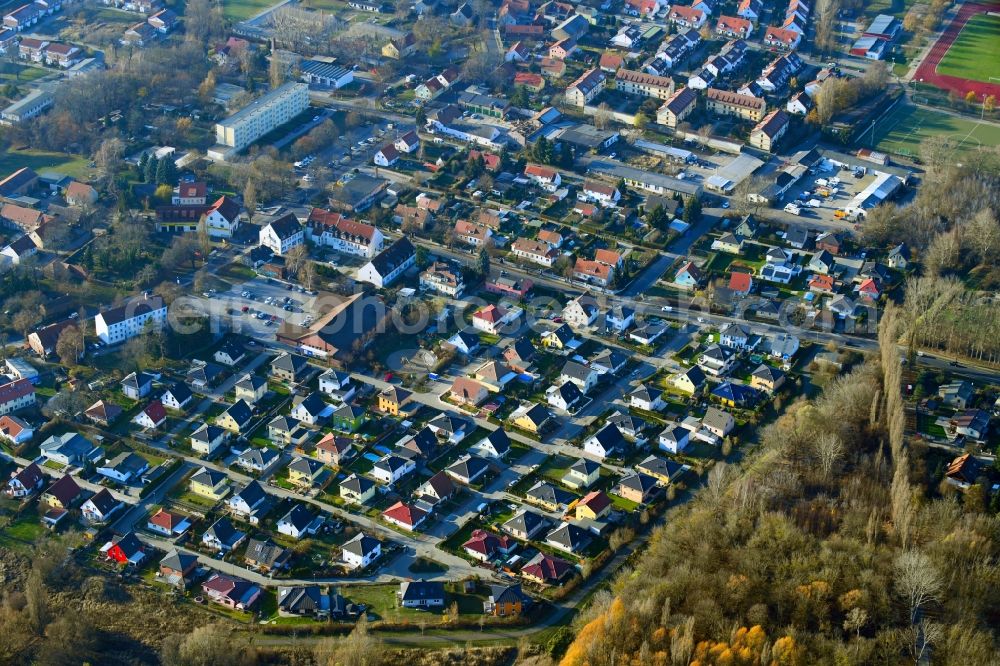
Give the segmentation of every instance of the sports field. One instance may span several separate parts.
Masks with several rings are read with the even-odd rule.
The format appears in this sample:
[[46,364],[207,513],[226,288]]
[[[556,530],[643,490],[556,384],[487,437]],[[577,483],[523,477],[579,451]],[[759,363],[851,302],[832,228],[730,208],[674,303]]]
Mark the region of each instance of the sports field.
[[919,146],[923,140],[933,136],[949,136],[959,143],[958,151],[966,153],[977,149],[981,146],[988,147],[1000,145],[1000,126],[958,117],[948,114],[908,105],[899,105],[891,113],[880,120],[875,128],[876,148],[881,151],[909,156],[919,155]]
[[940,74],[990,83],[1000,83],[1000,16],[982,13],[971,17],[965,24],[957,38],[951,45],[937,67],[937,72]]
[[237,21],[241,21],[246,20],[275,5],[280,0],[223,0],[223,13],[226,18]]

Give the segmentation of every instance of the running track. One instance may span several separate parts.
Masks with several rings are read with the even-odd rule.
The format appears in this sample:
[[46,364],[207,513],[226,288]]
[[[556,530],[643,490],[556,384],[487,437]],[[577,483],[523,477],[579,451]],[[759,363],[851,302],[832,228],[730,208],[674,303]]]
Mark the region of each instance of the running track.
[[963,96],[970,91],[974,91],[981,100],[984,95],[994,95],[1000,100],[1000,84],[990,83],[939,74],[936,70],[938,65],[967,22],[972,16],[990,11],[1000,11],[1000,4],[963,4],[951,24],[947,27],[914,74],[911,80],[927,83]]

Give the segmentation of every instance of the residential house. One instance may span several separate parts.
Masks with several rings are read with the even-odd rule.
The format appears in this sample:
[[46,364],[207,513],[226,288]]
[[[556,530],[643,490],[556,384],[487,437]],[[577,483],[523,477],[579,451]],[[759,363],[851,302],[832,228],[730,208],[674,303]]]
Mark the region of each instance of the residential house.
[[600,307],[596,299],[588,292],[584,292],[566,304],[561,313],[564,321],[568,325],[574,328],[581,328],[594,325],[601,311]]
[[198,568],[198,559],[196,555],[173,549],[159,562],[159,574],[169,584],[184,588],[192,580]]
[[695,289],[705,282],[705,277],[701,269],[695,265],[689,260],[679,269],[674,279],[674,284],[685,289]]
[[544,542],[549,546],[568,553],[578,553],[588,546],[592,540],[592,538],[589,531],[572,523],[563,523],[547,534]]
[[268,391],[267,380],[257,375],[248,373],[238,380],[234,386],[234,396],[236,400],[241,400],[251,405],[254,405],[264,398]]
[[715,407],[709,407],[705,415],[702,419],[702,426],[707,430],[720,439],[725,437],[735,428],[735,420],[731,414]]
[[671,6],[667,19],[679,29],[692,29],[699,30],[705,22],[707,18],[706,13],[693,7],[678,5]]
[[72,476],[67,474],[53,482],[45,491],[41,497],[41,503],[46,506],[57,509],[66,510],[70,508],[78,502],[82,496],[83,491]]
[[190,443],[193,451],[203,456],[212,456],[226,441],[228,437],[228,431],[218,426],[207,424],[203,424],[190,435]]
[[272,378],[289,383],[296,383],[301,381],[309,371],[308,360],[302,356],[285,352],[276,357],[270,364],[270,374]]
[[489,470],[490,466],[486,460],[477,456],[471,455],[465,455],[444,470],[446,473],[458,482],[466,485],[470,485],[475,483]]
[[264,225],[259,232],[259,245],[270,249],[274,254],[284,256],[292,249],[304,244],[304,229],[294,214],[290,212]]
[[219,573],[213,573],[202,585],[202,592],[212,602],[241,611],[248,611],[254,608],[262,595],[262,590],[256,585],[240,578]]
[[519,238],[511,245],[511,251],[514,256],[527,261],[549,267],[551,267],[556,259],[560,256],[559,252],[546,243],[528,239]]
[[572,331],[568,325],[564,323],[554,330],[548,331],[542,334],[541,338],[542,346],[549,349],[564,350],[568,350],[578,348],[581,343],[577,341]]
[[150,401],[143,409],[141,409],[133,419],[132,422],[144,429],[149,430],[158,428],[165,423],[167,415],[163,403],[158,399]]
[[705,383],[705,375],[701,368],[697,366],[693,366],[679,373],[671,378],[672,385],[677,389],[687,394],[692,395],[701,390]]
[[121,381],[122,392],[131,399],[135,400],[139,400],[147,396],[152,391],[153,376],[143,372],[132,372]]
[[[50,436],[41,444],[40,451],[42,457],[59,465],[66,467],[72,466],[79,467],[96,464],[104,457],[104,449],[92,443],[78,433],[68,432],[63,434]],[[0,426],[4,426],[5,418],[10,425],[5,427],[18,427],[18,422],[25,423],[16,417],[4,416],[0,418]]]
[[387,248],[383,250],[358,270],[357,277],[358,281],[371,283],[378,288],[387,287],[408,269],[415,264],[416,258],[415,248],[406,237],[402,237]]
[[658,491],[658,480],[651,476],[639,472],[624,477],[619,481],[614,493],[625,499],[641,504],[646,504]]
[[539,553],[536,557],[522,568],[521,572],[522,578],[541,585],[554,585],[560,583],[572,575],[574,570],[572,565],[560,558],[544,553]]
[[574,499],[573,495],[545,481],[539,481],[526,492],[525,499],[527,502],[535,504],[549,511],[556,512],[564,511],[566,508]]
[[226,502],[227,509],[233,516],[247,521],[252,525],[257,525],[270,509],[271,503],[265,489],[255,480],[250,482],[242,489],[234,493]]
[[651,455],[636,465],[636,470],[641,473],[655,478],[661,486],[667,486],[674,479],[684,471],[684,465],[671,460],[661,458]]
[[419,282],[421,287],[430,291],[456,298],[461,295],[465,287],[462,273],[450,264],[443,262],[434,262],[420,273]]
[[244,400],[237,400],[234,404],[230,405],[223,413],[216,418],[216,424],[221,427],[237,435],[242,434],[253,418],[253,410]]
[[784,372],[778,368],[765,364],[761,364],[751,373],[751,386],[769,393],[773,393],[784,384],[785,377]]
[[149,464],[146,459],[131,451],[119,453],[114,459],[106,459],[104,465],[100,465],[95,469],[99,475],[121,484],[133,484],[139,481],[140,477],[149,469]]
[[[523,592],[519,584],[508,584],[506,585],[491,585],[489,598],[484,602],[484,613],[498,617],[518,617],[533,604],[533,600]],[[656,2],[656,0],[643,0],[647,2]]]
[[98,313],[95,319],[95,335],[103,342],[108,345],[120,343],[132,338],[144,332],[150,328],[160,328],[166,321],[167,308],[162,298],[158,296],[145,294],[122,305]]
[[560,384],[568,382],[574,383],[584,395],[590,393],[597,384],[600,378],[596,372],[591,368],[575,361],[567,361],[562,368],[558,380]]
[[382,512],[382,518],[386,521],[408,531],[415,531],[426,519],[429,514],[425,511],[414,504],[408,504],[398,500],[397,502]]
[[591,103],[595,97],[603,91],[606,85],[606,75],[599,69],[595,68],[586,71],[567,88],[564,95],[566,103],[573,106],[583,107]]
[[549,522],[544,516],[529,509],[520,509],[516,514],[502,525],[501,529],[505,532],[516,538],[524,541],[528,541],[533,539],[541,532],[549,526]]
[[609,457],[618,458],[623,456],[628,448],[628,442],[615,425],[609,423],[584,441],[584,451],[602,460]]
[[370,473],[375,480],[385,484],[392,484],[416,470],[416,465],[414,461],[394,454],[387,454],[375,463]]
[[230,489],[228,477],[222,472],[204,467],[200,467],[190,478],[189,483],[189,491],[206,498],[218,501],[225,497],[228,493]]
[[267,447],[262,447],[256,448],[252,447],[243,451],[236,459],[235,465],[248,472],[260,474],[266,470],[272,465],[279,460],[280,454],[274,449]]
[[368,478],[352,474],[339,484],[339,495],[348,502],[359,504],[365,504],[375,497],[376,491],[376,484]]
[[659,448],[673,454],[678,454],[684,451],[688,446],[690,439],[690,430],[677,423],[670,423],[666,427],[660,434],[658,438]]
[[504,460],[510,451],[511,445],[511,441],[508,435],[501,427],[492,431],[480,441],[470,447],[470,451],[475,454],[482,457],[497,460]]
[[115,536],[100,549],[107,559],[120,565],[131,566],[137,566],[145,560],[145,546],[138,538],[134,531],[130,531],[123,535]]
[[489,390],[485,385],[473,379],[464,377],[457,377],[449,390],[448,394],[451,399],[459,404],[477,406],[486,400],[489,396]]
[[246,534],[235,528],[230,520],[226,517],[222,517],[210,526],[203,535],[201,541],[204,546],[213,550],[221,552],[229,552],[237,548],[246,538]]
[[415,496],[427,503],[433,505],[451,498],[457,492],[457,488],[451,477],[445,472],[438,472],[429,479],[416,490]]
[[170,538],[178,537],[186,533],[192,526],[191,520],[187,516],[180,514],[171,512],[161,508],[147,520],[146,528],[163,536]]
[[160,401],[164,407],[177,411],[181,411],[189,404],[192,399],[193,395],[189,387],[183,383],[177,382],[165,391],[160,398]]
[[92,524],[106,524],[110,517],[124,506],[122,502],[115,498],[107,488],[102,488],[81,505],[81,513],[85,521]]
[[949,421],[945,429],[947,437],[952,440],[962,437],[973,441],[985,441],[990,427],[990,415],[988,411],[977,409],[966,409],[960,412],[955,413]]
[[629,358],[626,354],[613,348],[605,348],[596,352],[589,360],[588,366],[592,370],[600,377],[607,375],[611,376],[618,375],[627,365]]
[[590,492],[581,499],[577,504],[575,508],[575,516],[578,521],[582,521],[586,520],[595,521],[600,520],[608,516],[611,510],[612,504],[611,499],[602,491],[596,490]]
[[326,464],[334,466],[340,466],[352,459],[357,453],[350,439],[336,436],[332,433],[327,433],[316,445],[315,456],[320,460]]
[[964,380],[961,380],[941,385],[938,389],[937,396],[943,404],[956,409],[964,410],[969,407],[974,397],[974,387],[971,381]]
[[301,539],[316,533],[324,522],[324,518],[302,504],[295,504],[277,523],[277,531],[294,539]]
[[945,471],[945,480],[950,484],[962,490],[966,490],[981,480],[985,472],[985,465],[976,458],[969,452],[955,458],[948,466]]
[[741,408],[749,408],[755,406],[760,397],[757,390],[747,385],[741,384],[734,384],[730,382],[725,382],[712,390],[711,395],[723,404],[730,407]]
[[546,427],[552,419],[552,415],[542,406],[536,403],[523,403],[510,415],[509,420],[516,427],[533,434],[540,434]]
[[443,583],[426,581],[400,582],[400,589],[397,595],[401,606],[405,608],[427,609],[432,608],[444,608],[446,596]]
[[105,427],[112,425],[123,412],[123,409],[112,403],[103,400],[99,400],[92,405],[84,412],[84,416],[92,422]]
[[292,484],[301,487],[310,488],[316,485],[324,474],[324,465],[318,461],[303,457],[296,457],[288,466],[288,481]]
[[765,46],[773,49],[789,51],[796,49],[801,41],[802,37],[802,33],[798,31],[773,26],[769,26],[766,31],[763,42]]
[[378,394],[378,409],[382,412],[397,417],[410,401],[412,394],[407,390],[391,385]]
[[381,556],[381,541],[362,532],[360,532],[351,539],[343,544],[341,548],[342,553],[341,558],[349,570],[362,570],[367,568]]
[[244,554],[244,561],[248,566],[263,572],[268,573],[288,568],[292,556],[291,552],[274,543],[268,539],[250,539],[247,543],[247,547]]
[[641,384],[628,395],[629,406],[633,408],[651,412],[657,412],[662,410],[667,406],[662,396],[662,391],[653,387]]
[[546,400],[549,405],[557,409],[565,411],[571,411],[585,398],[578,385],[571,381],[566,381],[550,387],[546,390]]
[[598,481],[600,477],[601,465],[588,459],[582,458],[573,463],[569,468],[560,481],[565,485],[575,489],[588,488]]

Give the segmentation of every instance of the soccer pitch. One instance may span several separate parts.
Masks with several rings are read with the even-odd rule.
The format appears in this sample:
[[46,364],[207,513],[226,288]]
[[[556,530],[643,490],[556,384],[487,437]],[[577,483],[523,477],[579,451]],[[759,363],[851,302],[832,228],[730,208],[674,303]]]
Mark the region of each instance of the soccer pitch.
[[990,83],[1000,83],[1000,17],[987,14],[979,14],[969,19],[936,68],[937,73],[944,75]]
[[975,150],[982,146],[987,147],[1000,145],[1000,127],[995,125],[958,117],[945,113],[907,105],[900,105],[878,122],[875,128],[876,148],[881,151],[908,156],[918,156],[921,141],[933,136],[947,136],[959,143],[958,151],[964,153]]

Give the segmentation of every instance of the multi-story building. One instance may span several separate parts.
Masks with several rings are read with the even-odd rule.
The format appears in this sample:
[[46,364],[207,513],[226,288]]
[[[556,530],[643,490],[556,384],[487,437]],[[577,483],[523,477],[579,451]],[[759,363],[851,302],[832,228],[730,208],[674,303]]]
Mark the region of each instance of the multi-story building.
[[464,283],[461,272],[445,262],[434,262],[420,274],[419,282],[420,286],[432,291],[454,297],[460,296],[464,288]]
[[309,104],[308,84],[294,82],[285,84],[251,102],[248,106],[226,119],[216,124],[216,140],[218,144],[232,149],[232,152],[242,150],[264,135],[305,111]]
[[0,119],[5,124],[16,124],[24,122],[41,114],[54,104],[54,97],[51,92],[41,89],[37,89],[21,99],[4,108],[0,115]]
[[512,245],[512,252],[516,257],[539,264],[547,267],[551,267],[553,263],[558,257],[559,253],[548,244],[534,240],[518,238]]
[[685,87],[675,92],[657,111],[657,123],[674,128],[689,115],[695,109],[697,100],[697,94],[695,90],[691,88]]
[[126,341],[146,331],[148,326],[155,328],[162,327],[166,320],[167,308],[162,298],[155,295],[145,294],[141,297],[134,299],[124,304],[106,311],[100,312],[95,318],[95,335],[106,344],[114,344]]
[[778,141],[787,131],[789,124],[789,117],[787,113],[780,109],[775,109],[762,120],[758,124],[752,131],[750,135],[750,144],[755,147],[770,152]]
[[18,379],[0,386],[0,415],[6,415],[35,404],[35,388],[31,381],[27,379]]
[[304,231],[293,213],[288,213],[260,228],[259,237],[259,244],[270,249],[274,254],[283,255],[293,248],[304,243]]
[[582,75],[567,88],[565,95],[565,99],[568,104],[581,107],[585,106],[590,103],[593,99],[603,91],[606,85],[606,75],[599,69],[595,68],[589,70]]
[[637,95],[665,100],[669,99],[674,92],[675,86],[674,81],[668,76],[660,76],[632,70],[619,69],[616,74],[616,89],[624,94]]
[[388,286],[404,272],[415,264],[416,258],[415,248],[407,238],[402,237],[374,257],[358,270],[357,277],[358,281],[367,282],[381,288]]
[[763,118],[766,110],[766,99],[713,88],[709,88],[706,92],[706,105],[709,111],[721,115],[727,115],[757,122]]
[[306,234],[309,240],[317,245],[330,247],[339,252],[371,258],[383,249],[384,236],[375,226],[350,219],[338,213],[315,208],[311,212],[306,223]]

